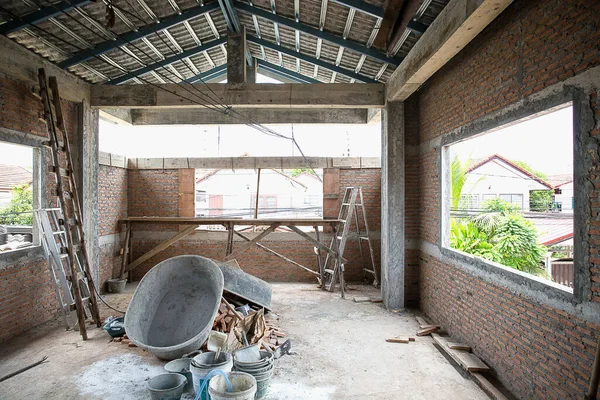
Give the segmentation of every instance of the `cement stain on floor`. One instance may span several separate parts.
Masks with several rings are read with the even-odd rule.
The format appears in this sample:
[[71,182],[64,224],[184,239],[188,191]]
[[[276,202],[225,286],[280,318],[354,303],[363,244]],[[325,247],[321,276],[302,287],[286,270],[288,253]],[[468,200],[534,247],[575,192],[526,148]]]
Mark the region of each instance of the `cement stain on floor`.
[[[436,349],[431,338],[423,337],[409,344],[386,343],[385,338],[401,335],[412,335],[419,328],[412,312],[391,313],[376,303],[353,303],[352,296],[377,295],[377,290],[364,285],[348,292],[346,300],[340,299],[339,293],[329,293],[314,289],[314,284],[273,284],[272,318],[278,318],[277,324],[293,342],[293,349],[297,355],[283,357],[277,361],[267,400],[410,399],[445,399],[476,400],[488,398],[472,381],[463,377]],[[117,343],[109,343],[109,336],[100,329],[89,329],[90,340],[83,342],[76,331],[67,332],[54,320],[0,345],[0,376],[13,371],[48,354],[49,362],[10,379],[0,384],[0,399],[147,399],[146,379],[162,372],[165,362],[138,348],[130,348]],[[105,296],[107,301],[124,309],[133,290],[128,287],[127,294]],[[103,309],[102,317],[110,315],[108,309]],[[183,399],[193,399],[190,394]]]

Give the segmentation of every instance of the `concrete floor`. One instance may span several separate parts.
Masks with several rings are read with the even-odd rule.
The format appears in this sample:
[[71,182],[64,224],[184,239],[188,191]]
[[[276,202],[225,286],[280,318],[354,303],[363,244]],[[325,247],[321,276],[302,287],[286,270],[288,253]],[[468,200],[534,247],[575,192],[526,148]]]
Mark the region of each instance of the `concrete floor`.
[[[352,297],[367,294],[377,295],[372,287],[360,286],[348,293],[347,300],[341,300],[338,293],[326,293],[309,284],[274,284],[273,289],[273,309],[279,319],[278,325],[292,339],[295,355],[278,359],[268,398],[272,400],[303,399],[319,400],[332,399],[484,399],[488,398],[472,381],[463,377],[441,354],[434,346],[431,337],[418,337],[416,341],[409,344],[385,343],[386,338],[401,335],[413,335],[418,328],[414,315],[408,311],[394,313],[386,311],[380,304],[351,302]],[[129,348],[117,343],[109,343],[109,337],[103,330],[89,328],[90,340],[83,342],[77,332],[65,332],[59,321],[51,321],[0,345],[0,377],[47,355],[50,361],[0,384],[0,399],[148,399],[144,380],[162,372],[163,362],[139,348]],[[105,296],[108,303],[124,308],[130,298],[132,287],[125,294]],[[109,310],[104,308],[101,313],[106,316]]]

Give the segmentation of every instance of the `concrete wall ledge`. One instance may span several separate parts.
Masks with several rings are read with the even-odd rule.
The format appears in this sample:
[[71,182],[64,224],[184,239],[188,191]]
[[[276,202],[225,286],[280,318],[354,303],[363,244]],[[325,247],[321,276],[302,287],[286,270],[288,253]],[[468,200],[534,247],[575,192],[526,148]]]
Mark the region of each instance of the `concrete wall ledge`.
[[132,169],[175,169],[188,168],[211,169],[254,169],[263,168],[284,169],[313,167],[314,168],[350,168],[354,169],[369,168],[381,168],[381,159],[377,157],[309,157],[305,158],[301,157],[223,157],[201,158],[129,158],[111,153],[99,152],[99,164],[104,165]]

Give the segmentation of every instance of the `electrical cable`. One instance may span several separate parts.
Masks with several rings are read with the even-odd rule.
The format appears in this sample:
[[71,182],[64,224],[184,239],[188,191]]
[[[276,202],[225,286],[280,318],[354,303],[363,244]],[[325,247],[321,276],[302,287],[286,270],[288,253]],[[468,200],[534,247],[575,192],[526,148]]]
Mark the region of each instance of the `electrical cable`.
[[[206,105],[185,97],[175,92],[170,91],[142,78],[136,77],[144,82],[184,99],[211,110],[223,113],[237,120],[241,120],[244,124],[261,132],[267,135],[291,140],[298,149],[304,159],[314,173],[314,168],[298,144],[294,139],[278,133],[244,116],[236,111],[230,106],[224,104],[220,104],[224,109],[222,110]],[[99,57],[87,49],[83,49],[70,43],[63,39],[58,37],[44,29],[24,20],[20,17],[5,9],[0,6],[0,10],[18,19],[47,34],[80,50],[89,53],[93,57],[111,66],[116,67],[126,74],[130,74],[130,71],[117,64],[113,64],[104,59]],[[201,100],[207,101],[200,96],[204,96],[213,101],[210,96],[200,91],[194,85],[190,85],[202,95],[195,94],[185,86],[157,72],[164,78],[170,81]],[[104,39],[99,33],[94,31],[90,28],[63,10],[60,9],[47,0],[42,0],[80,25],[102,39]],[[113,35],[129,44],[155,62],[153,57],[123,37],[107,29]],[[216,94],[201,78],[200,80],[216,95]],[[120,50],[129,56],[129,54],[119,47]],[[92,20],[101,25],[99,22],[88,16]],[[160,67],[168,71],[164,65]],[[70,0],[66,0],[71,6]],[[170,46],[166,45],[172,50]],[[163,39],[158,35],[161,40]],[[234,113],[237,117],[233,116]]]

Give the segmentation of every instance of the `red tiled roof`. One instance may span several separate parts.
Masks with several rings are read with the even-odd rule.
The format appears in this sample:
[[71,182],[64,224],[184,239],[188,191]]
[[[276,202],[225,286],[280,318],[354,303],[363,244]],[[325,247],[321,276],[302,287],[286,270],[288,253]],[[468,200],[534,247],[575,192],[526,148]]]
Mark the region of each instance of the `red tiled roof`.
[[32,182],[32,172],[20,166],[8,165],[0,164],[0,188],[8,188],[12,189],[14,186],[22,184],[28,184]]
[[555,188],[549,183],[541,178],[540,178],[523,168],[518,165],[512,161],[498,154],[494,154],[482,160],[469,167],[466,172],[468,173],[482,166],[495,159],[500,161],[506,164],[539,183],[551,189]]

